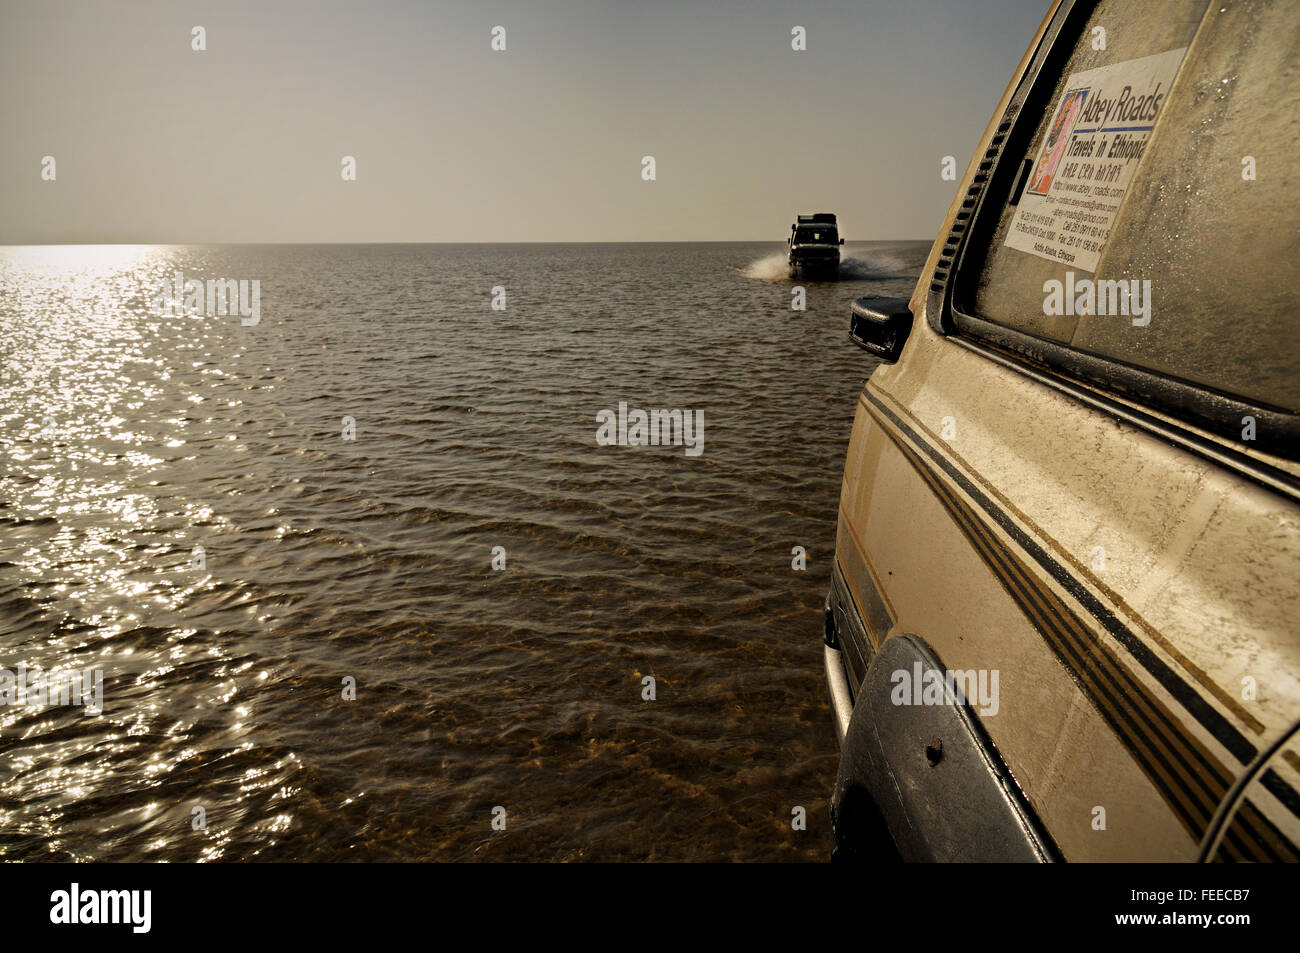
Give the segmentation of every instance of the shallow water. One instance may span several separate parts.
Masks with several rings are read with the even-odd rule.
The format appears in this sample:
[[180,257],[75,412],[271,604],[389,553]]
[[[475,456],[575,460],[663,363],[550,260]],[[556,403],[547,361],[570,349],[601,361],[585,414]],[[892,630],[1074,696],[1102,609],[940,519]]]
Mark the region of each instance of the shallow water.
[[[7,859],[825,859],[827,802],[838,760],[820,668],[820,604],[829,579],[841,467],[858,391],[873,362],[847,340],[848,302],[862,294],[910,295],[929,243],[846,245],[846,281],[807,283],[807,311],[794,312],[779,245],[737,244],[0,248],[0,668],[103,669],[104,710],[0,705],[0,857]],[[192,278],[259,279],[262,320],[153,313],[154,286],[177,270]],[[704,449],[596,446],[597,413],[628,407],[703,410]],[[807,571],[791,570],[792,546],[807,548]],[[807,831],[791,830],[794,807],[807,809]],[[492,287],[506,288],[506,310],[491,310]],[[493,807],[505,807],[506,831],[492,830]],[[505,548],[505,571],[492,569],[493,547]],[[644,676],[655,678],[655,700],[642,700]],[[342,699],[344,678],[356,679],[356,700]]]

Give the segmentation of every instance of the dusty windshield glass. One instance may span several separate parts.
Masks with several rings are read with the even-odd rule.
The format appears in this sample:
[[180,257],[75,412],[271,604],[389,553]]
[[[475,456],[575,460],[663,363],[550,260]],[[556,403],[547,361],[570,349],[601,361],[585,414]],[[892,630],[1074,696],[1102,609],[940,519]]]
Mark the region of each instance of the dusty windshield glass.
[[795,243],[835,244],[837,240],[837,234],[835,230],[823,228],[799,228],[796,233]]
[[[1294,145],[1299,139],[1296,56],[1300,46],[1300,4],[1170,2],[1157,4],[1102,0],[1082,34],[1024,155],[1003,157],[1022,166],[1020,194],[1001,210],[974,286],[973,314],[1021,331],[1273,408],[1300,409],[1295,276],[1300,247]],[[1105,50],[1099,50],[1097,28],[1105,28]]]

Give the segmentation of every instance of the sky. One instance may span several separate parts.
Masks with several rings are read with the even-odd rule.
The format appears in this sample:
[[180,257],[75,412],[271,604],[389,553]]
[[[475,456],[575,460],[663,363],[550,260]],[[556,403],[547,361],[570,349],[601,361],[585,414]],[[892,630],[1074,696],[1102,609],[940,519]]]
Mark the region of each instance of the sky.
[[[934,238],[957,184],[940,178],[943,156],[955,156],[960,174],[1048,6],[1048,0],[718,0],[690,3],[673,0],[394,2],[390,0],[139,2],[0,0],[0,244],[87,243],[697,241],[783,240],[796,212],[834,211],[848,240]],[[793,27],[805,27],[807,50],[791,49]],[[344,155],[356,158],[356,181],[342,179]],[[505,27],[505,51],[491,50],[494,26]],[[655,180],[643,180],[643,156],[655,157]],[[192,50],[194,26],[203,26],[206,50]],[[47,155],[54,158],[54,181],[43,179]]]

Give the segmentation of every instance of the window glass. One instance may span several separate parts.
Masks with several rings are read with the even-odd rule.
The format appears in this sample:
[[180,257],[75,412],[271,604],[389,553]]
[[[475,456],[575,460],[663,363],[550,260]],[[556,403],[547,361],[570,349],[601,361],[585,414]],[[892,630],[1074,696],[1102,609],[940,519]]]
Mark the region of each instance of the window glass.
[[1017,166],[1020,176],[984,253],[973,255],[979,271],[971,300],[973,314],[1029,334],[1288,411],[1300,408],[1300,316],[1296,285],[1300,264],[1295,144],[1300,142],[1300,3],[1237,2],[1227,3],[1102,1],[1082,32],[1024,155],[1002,157]]
[[818,228],[802,227],[797,230],[795,241],[799,243],[829,243],[833,244],[837,242],[837,231],[824,226]]

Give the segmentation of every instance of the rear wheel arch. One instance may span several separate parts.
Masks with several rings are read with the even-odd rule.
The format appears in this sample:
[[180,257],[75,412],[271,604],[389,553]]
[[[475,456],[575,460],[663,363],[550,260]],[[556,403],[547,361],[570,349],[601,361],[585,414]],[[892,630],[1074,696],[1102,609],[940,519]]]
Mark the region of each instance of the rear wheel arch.
[[[840,766],[831,803],[832,827],[838,856],[889,860],[887,846],[892,846],[898,858],[911,861],[1056,861],[1062,857],[969,706],[957,698],[938,704],[893,703],[891,688],[921,674],[924,679],[947,672],[925,640],[909,633],[885,639],[859,688],[841,752]],[[881,830],[888,830],[888,843],[881,838]]]

